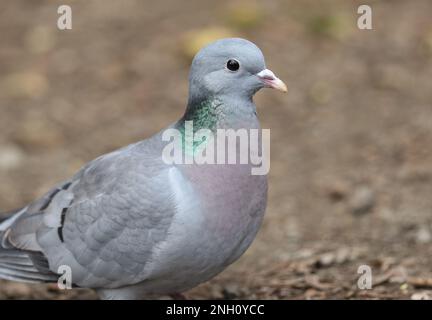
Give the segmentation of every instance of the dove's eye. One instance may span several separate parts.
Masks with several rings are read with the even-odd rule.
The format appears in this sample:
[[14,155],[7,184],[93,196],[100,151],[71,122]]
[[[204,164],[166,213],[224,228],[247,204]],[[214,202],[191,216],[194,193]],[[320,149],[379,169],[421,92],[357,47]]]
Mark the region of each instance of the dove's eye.
[[238,61],[234,59],[228,59],[226,67],[227,65],[228,70],[233,71],[237,71],[240,67],[240,65]]

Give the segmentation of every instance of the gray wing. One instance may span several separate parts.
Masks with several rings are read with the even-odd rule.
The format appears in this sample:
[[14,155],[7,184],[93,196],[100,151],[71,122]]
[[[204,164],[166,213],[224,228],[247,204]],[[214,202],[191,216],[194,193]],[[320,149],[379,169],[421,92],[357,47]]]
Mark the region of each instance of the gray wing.
[[[159,152],[149,143],[142,142],[97,159],[85,167],[72,179],[54,188],[42,198],[21,210],[0,225],[0,236],[2,240],[0,252],[0,277],[16,280],[29,281],[51,281],[60,266],[70,267],[72,274],[72,282],[79,286],[98,288],[115,287],[139,283],[149,275],[149,265],[156,248],[167,237],[169,228],[175,212],[174,196],[168,183],[168,167],[162,163]],[[19,256],[21,263],[12,257]]]

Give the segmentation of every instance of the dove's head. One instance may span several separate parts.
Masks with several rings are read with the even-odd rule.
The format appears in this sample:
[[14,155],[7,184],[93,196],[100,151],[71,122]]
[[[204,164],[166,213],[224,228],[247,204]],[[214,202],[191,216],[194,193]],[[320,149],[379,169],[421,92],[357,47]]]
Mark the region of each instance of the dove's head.
[[200,100],[210,95],[217,96],[222,96],[224,95],[236,98],[244,98],[251,99],[254,94],[263,87],[273,88],[285,92],[287,90],[286,86],[273,72],[266,68],[264,57],[260,49],[254,44],[248,40],[237,38],[228,38],[215,41],[202,49],[197,53],[193,60],[190,73],[190,99],[195,100]]

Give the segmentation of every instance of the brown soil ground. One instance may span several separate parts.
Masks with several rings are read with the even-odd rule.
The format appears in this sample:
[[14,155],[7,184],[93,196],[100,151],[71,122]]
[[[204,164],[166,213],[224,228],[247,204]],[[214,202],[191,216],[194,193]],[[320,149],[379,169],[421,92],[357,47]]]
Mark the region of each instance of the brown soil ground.
[[[183,47],[199,36],[190,33],[199,31],[210,38],[215,27],[256,42],[265,53],[268,66],[287,82],[290,94],[284,95],[268,90],[257,95],[256,100],[263,127],[271,129],[272,149],[269,204],[264,223],[257,239],[244,256],[215,279],[186,293],[190,299],[215,298],[327,299],[340,298],[415,299],[432,297],[432,86],[432,2],[428,0],[368,1],[373,9],[373,30],[358,30],[356,25],[358,1],[298,1],[288,0],[233,3],[229,1],[117,1],[111,0],[69,1],[73,11],[73,30],[60,31],[56,28],[57,6],[53,1],[15,1],[0,3],[0,208],[5,211],[22,205],[40,195],[54,184],[70,176],[83,164],[101,154],[146,137],[172,122],[182,114],[185,105],[189,59]],[[0,280],[0,299],[92,299],[97,296],[86,290],[59,291],[55,286],[17,284]],[[373,290],[359,290],[357,268],[364,263],[372,268]]]

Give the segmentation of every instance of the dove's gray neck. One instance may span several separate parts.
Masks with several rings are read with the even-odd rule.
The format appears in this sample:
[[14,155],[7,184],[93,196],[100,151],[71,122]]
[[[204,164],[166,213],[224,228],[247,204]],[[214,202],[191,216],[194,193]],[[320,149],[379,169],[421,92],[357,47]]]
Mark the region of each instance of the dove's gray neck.
[[180,125],[184,125],[184,121],[193,121],[193,127],[194,131],[202,129],[209,129],[213,131],[219,128],[230,128],[234,129],[239,128],[255,128],[258,122],[256,114],[256,108],[252,100],[253,99],[240,99],[237,97],[223,96],[225,97],[217,97],[210,96],[200,99],[190,99],[185,114],[179,122]]

